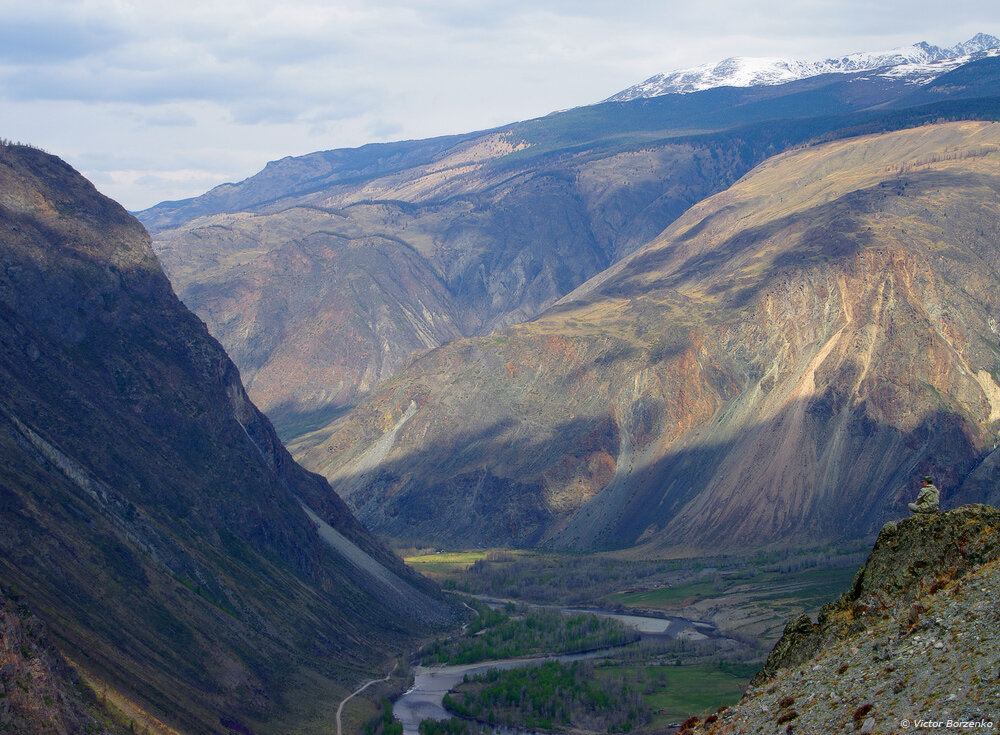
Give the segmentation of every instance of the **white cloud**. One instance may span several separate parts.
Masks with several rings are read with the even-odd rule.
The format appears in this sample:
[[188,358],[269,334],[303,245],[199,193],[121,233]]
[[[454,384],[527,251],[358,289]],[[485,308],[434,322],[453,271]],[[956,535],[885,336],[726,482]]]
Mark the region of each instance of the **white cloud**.
[[273,158],[384,140],[433,136],[485,128],[599,100],[655,73],[735,55],[788,55],[808,59],[922,41],[951,45],[979,31],[1000,32],[1000,10],[995,2],[964,1],[961,8],[918,0],[886,0],[875,5],[856,1],[806,0],[767,3],[574,0],[285,0],[175,0],[169,4],[130,0],[0,0],[0,136],[34,142],[76,164],[106,192],[134,210],[163,199],[197,195],[212,185],[249,176]]

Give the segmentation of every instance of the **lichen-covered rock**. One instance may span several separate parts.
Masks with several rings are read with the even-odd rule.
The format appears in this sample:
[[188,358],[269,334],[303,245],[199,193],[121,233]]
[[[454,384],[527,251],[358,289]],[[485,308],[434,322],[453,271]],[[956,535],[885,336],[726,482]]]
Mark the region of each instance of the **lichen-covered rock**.
[[939,514],[908,518],[887,524],[851,587],[839,600],[824,607],[815,624],[805,615],[791,622],[741,702],[700,731],[717,735],[786,731],[785,724],[777,722],[784,702],[795,702],[794,733],[838,732],[901,733],[918,720],[992,723],[994,732],[1000,725],[1000,608],[996,603],[1000,582],[1000,509],[982,505],[970,505]]
[[869,559],[861,570],[852,588],[838,604],[858,603],[870,607],[908,601],[945,576],[960,577],[975,567],[1000,555],[1000,509],[980,504],[968,505],[943,513],[921,514],[886,524],[880,533]]
[[803,614],[788,623],[782,635],[770,653],[764,668],[754,678],[750,684],[759,684],[771,676],[778,668],[799,664],[812,657],[817,651],[821,642],[817,626],[808,615]]
[[[823,607],[817,623],[802,615],[790,623],[752,683],[760,684],[775,674],[778,669],[797,665],[812,657],[824,642],[865,627],[864,619],[891,615],[917,598],[939,588],[949,581],[960,578],[979,565],[1000,557],[1000,509],[976,503],[943,513],[917,515],[885,524],[865,565],[860,569],[850,589],[836,601]],[[920,615],[911,608],[909,616]]]

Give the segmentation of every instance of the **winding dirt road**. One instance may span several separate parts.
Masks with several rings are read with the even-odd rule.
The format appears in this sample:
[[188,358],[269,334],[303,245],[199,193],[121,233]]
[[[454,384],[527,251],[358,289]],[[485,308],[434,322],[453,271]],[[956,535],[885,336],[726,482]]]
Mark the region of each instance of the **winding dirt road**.
[[398,666],[398,662],[396,662],[384,678],[371,680],[365,683],[341,701],[336,714],[336,725],[337,735],[342,735],[342,712],[345,705],[350,699],[359,694],[372,685],[379,682],[388,681]]

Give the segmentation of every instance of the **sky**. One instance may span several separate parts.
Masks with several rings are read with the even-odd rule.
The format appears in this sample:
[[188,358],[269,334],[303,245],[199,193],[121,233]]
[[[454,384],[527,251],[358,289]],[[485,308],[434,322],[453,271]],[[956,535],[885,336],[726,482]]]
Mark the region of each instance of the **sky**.
[[811,61],[858,51],[883,50],[921,41],[948,47],[982,32],[1000,36],[1000,2],[990,1],[856,0],[702,0],[695,2],[632,0],[326,0],[170,0],[0,0],[0,138],[34,144],[69,161],[101,190],[134,212],[162,201],[196,196],[221,183],[242,180],[277,158],[322,150],[480,130],[602,100],[653,75],[735,56],[785,56]]

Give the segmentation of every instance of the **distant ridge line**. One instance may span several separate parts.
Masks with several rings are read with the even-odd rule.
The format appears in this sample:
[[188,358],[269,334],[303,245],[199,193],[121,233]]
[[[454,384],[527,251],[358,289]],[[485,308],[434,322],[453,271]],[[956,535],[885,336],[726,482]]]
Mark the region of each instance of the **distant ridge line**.
[[783,57],[730,57],[720,61],[655,75],[604,100],[604,102],[622,102],[671,94],[684,94],[723,86],[738,87],[773,86],[824,74],[845,74],[878,70],[882,75],[911,78],[913,84],[926,84],[944,73],[976,59],[1000,54],[1000,39],[989,34],[978,33],[967,41],[945,48],[922,42],[885,51],[855,53],[819,61],[804,61]]

